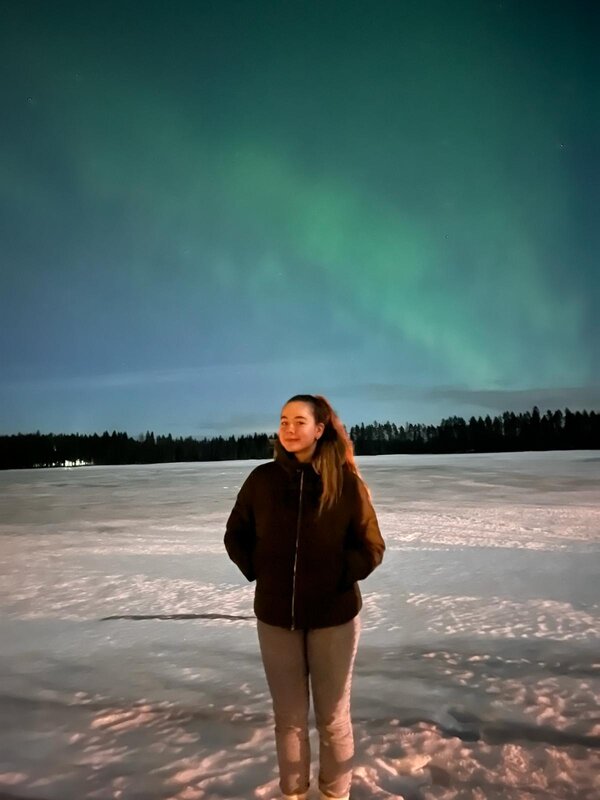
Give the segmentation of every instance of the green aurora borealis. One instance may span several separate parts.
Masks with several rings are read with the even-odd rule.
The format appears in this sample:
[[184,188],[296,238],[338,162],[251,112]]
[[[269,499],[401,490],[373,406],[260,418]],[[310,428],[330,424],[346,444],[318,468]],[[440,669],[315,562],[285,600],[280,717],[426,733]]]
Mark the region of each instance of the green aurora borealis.
[[597,47],[599,4],[586,2],[226,2],[4,2],[2,32],[4,117],[0,142],[1,324],[0,428],[6,433],[22,430],[145,430],[195,434],[273,429],[280,403],[297,390],[326,392],[349,423],[379,419],[437,421],[443,416],[551,406],[598,406],[599,113]]

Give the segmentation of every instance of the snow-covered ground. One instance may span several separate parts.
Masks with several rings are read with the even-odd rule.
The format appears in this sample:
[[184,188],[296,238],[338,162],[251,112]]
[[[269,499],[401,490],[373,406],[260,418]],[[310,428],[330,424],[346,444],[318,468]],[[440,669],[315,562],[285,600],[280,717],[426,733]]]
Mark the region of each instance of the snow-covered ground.
[[[277,796],[275,755],[268,694],[258,654],[252,608],[253,589],[227,559],[222,544],[224,524],[241,482],[257,462],[211,463],[0,472],[0,796],[49,800],[273,798]],[[438,456],[390,456],[358,459],[372,492],[388,548],[382,565],[364,584],[363,632],[356,665],[353,699],[357,759],[352,798],[365,800],[401,797],[410,800],[598,800],[600,735],[600,451]]]

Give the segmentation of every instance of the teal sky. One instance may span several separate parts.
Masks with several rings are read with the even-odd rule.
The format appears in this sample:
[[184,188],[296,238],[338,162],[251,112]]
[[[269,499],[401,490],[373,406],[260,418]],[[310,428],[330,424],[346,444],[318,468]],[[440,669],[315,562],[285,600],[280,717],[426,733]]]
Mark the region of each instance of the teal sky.
[[374,420],[437,422],[443,417],[532,408],[600,408],[598,282],[600,184],[599,5],[594,2],[266,2],[9,2],[2,5],[0,32],[3,123],[0,138],[0,432],[140,430],[198,435],[275,429],[281,402],[296,392],[326,393],[347,423]]

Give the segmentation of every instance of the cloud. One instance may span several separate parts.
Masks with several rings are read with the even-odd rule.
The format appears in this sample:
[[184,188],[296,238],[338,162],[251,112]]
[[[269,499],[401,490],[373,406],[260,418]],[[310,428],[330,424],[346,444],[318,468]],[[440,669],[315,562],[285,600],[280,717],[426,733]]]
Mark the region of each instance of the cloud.
[[452,400],[458,403],[484,407],[496,411],[512,410],[517,411],[531,409],[535,404],[542,411],[549,409],[554,410],[560,408],[595,410],[600,408],[600,385],[586,385],[588,386],[552,388],[545,387],[522,389],[495,389],[483,390],[439,387],[428,390],[425,394],[432,399]]
[[456,386],[436,386],[429,388],[396,383],[366,383],[354,386],[346,385],[333,388],[330,393],[337,398],[350,398],[357,401],[386,404],[402,404],[403,409],[410,408],[410,414],[454,413],[458,415],[477,414],[487,410],[497,413],[505,411],[527,411],[536,406],[542,411],[568,408],[572,410],[583,409],[590,411],[600,409],[600,385],[561,387],[542,387],[523,389],[474,389]]
[[284,360],[254,358],[246,363],[236,362],[208,363],[182,367],[118,371],[84,375],[55,375],[39,377],[32,377],[21,370],[19,374],[0,380],[1,388],[48,390],[93,390],[147,387],[169,384],[196,384],[202,381],[212,381],[252,376],[258,374],[265,377],[272,373],[284,375],[289,378],[297,371],[300,365],[312,366],[316,363],[321,363],[324,359],[295,359],[293,364]]
[[204,434],[229,435],[233,435],[257,433],[266,433],[270,434],[276,431],[278,421],[272,415],[257,413],[248,413],[244,414],[234,414],[223,420],[202,420],[197,423],[197,432]]
[[148,370],[104,373],[93,375],[71,376],[57,376],[38,378],[15,379],[4,382],[4,388],[51,390],[55,389],[66,390],[93,390],[127,388],[169,383],[193,382],[200,378],[201,368],[187,368]]
[[409,386],[402,384],[369,383],[355,386],[336,387],[335,395],[341,397],[354,397],[375,402],[430,401],[451,401],[456,407],[465,406],[481,407],[496,411],[512,410],[516,411],[530,409],[536,404],[541,410],[563,408],[594,410],[600,408],[600,386],[595,384],[571,387],[544,387],[520,389],[477,389],[460,387],[442,386],[428,388]]
[[408,400],[421,399],[427,390],[402,384],[369,383],[354,386],[350,385],[339,386],[332,388],[330,392],[332,396],[343,398],[357,398],[377,402],[399,401]]

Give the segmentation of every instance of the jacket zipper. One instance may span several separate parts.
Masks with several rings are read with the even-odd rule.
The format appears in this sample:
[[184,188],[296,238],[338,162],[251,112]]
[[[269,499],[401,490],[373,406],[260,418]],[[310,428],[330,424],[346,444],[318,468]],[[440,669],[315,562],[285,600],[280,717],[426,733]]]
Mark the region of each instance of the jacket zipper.
[[294,561],[293,570],[292,596],[291,615],[291,630],[295,630],[295,600],[296,578],[300,529],[302,502],[303,483],[304,471],[301,472],[300,487],[299,502],[297,524]]

